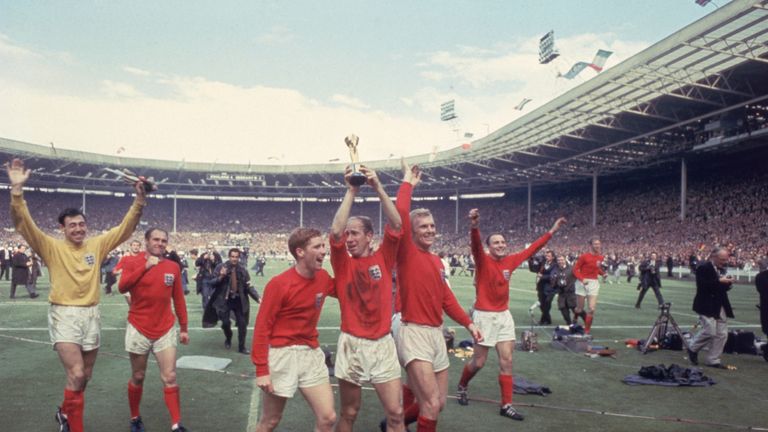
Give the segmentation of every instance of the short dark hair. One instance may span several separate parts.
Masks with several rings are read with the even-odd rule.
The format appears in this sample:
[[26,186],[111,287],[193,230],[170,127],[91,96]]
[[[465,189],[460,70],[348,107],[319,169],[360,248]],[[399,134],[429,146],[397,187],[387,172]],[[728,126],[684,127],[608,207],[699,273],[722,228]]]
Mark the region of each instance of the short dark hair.
[[366,234],[375,232],[374,231],[373,224],[371,218],[370,218],[366,216],[353,216],[348,219],[348,221],[357,220],[362,224],[364,233]]
[[600,238],[598,237],[591,237],[588,242],[591,246],[595,241],[600,241]]
[[152,227],[148,229],[145,232],[144,236],[145,240],[149,240],[151,236],[154,231],[160,231],[164,233],[167,239],[168,237],[169,239],[169,235],[167,231],[163,229],[156,227]]
[[59,213],[58,219],[59,225],[64,226],[65,224],[65,218],[70,217],[82,216],[87,223],[87,218],[81,209],[75,208],[66,208]]
[[295,228],[289,236],[288,243],[289,251],[294,258],[298,259],[296,252],[296,248],[305,248],[311,239],[317,237],[321,237],[322,233],[318,230],[313,228]]
[[239,248],[233,248],[229,249],[227,256],[230,257],[232,253],[233,252],[237,252],[239,257],[242,254]]
[[506,238],[503,233],[499,232],[493,232],[487,236],[485,240],[486,246],[490,246],[490,241],[491,237],[498,235],[500,235],[506,242]]

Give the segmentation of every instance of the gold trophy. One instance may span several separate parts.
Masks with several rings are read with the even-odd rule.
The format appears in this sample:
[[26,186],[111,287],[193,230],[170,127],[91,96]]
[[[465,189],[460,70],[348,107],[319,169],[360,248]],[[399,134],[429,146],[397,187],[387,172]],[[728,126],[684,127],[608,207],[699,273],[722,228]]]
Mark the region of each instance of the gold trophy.
[[359,163],[359,156],[357,150],[359,139],[356,135],[351,134],[345,138],[345,142],[349,149],[351,161],[351,167],[353,172],[349,179],[349,183],[353,186],[359,187],[367,182],[367,178],[364,174],[357,170],[357,166]]

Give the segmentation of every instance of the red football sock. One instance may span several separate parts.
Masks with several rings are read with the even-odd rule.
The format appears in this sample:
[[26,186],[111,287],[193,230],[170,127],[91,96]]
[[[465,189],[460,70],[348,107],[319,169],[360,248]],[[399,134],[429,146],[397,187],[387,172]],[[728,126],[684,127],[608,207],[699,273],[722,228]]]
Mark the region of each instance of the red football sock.
[[62,411],[66,416],[70,428],[70,432],[83,432],[84,391],[73,391],[65,388],[64,395],[64,401],[62,405]]
[[587,334],[591,332],[590,331],[592,324],[594,316],[594,314],[592,313],[588,313],[585,319],[585,331]]
[[500,386],[501,392],[501,405],[503,406],[512,403],[513,397],[514,379],[512,375],[508,375],[500,374],[498,377],[498,381]]
[[140,409],[139,409],[143,391],[143,386],[134,386],[130,380],[128,383],[128,397],[130,410],[130,414],[132,419],[138,417],[140,414]]
[[415,396],[411,389],[405,384],[402,385],[403,397],[403,407],[407,409],[415,400]]
[[180,401],[179,388],[180,387],[176,386],[171,387],[164,387],[164,395],[165,403],[167,407],[170,414],[171,420],[171,424],[176,424],[180,422],[181,415],[180,412]]
[[471,361],[464,366],[460,380],[459,385],[465,388],[468,387],[469,382],[475,375],[479,370],[479,368],[475,368],[474,370],[471,370]]
[[419,415],[418,420],[417,432],[436,432],[437,420],[431,420]]
[[414,400],[409,406],[405,408],[404,413],[404,425],[408,425],[416,421],[419,417],[420,408],[418,403]]

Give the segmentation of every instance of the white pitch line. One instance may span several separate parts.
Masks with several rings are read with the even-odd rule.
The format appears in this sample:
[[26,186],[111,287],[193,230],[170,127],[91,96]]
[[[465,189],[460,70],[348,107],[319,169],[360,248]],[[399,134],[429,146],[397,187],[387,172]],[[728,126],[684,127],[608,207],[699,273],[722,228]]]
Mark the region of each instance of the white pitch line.
[[259,414],[261,395],[261,390],[256,384],[256,380],[255,377],[252,381],[252,393],[250,403],[248,420],[246,432],[250,432],[255,431],[258,424],[259,418]]

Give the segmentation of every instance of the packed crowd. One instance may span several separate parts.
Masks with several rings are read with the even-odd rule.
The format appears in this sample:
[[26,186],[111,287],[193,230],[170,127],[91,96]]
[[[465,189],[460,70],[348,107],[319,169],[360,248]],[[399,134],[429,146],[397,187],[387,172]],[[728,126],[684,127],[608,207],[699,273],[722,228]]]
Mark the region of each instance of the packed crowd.
[[[459,201],[457,233],[455,200],[414,201],[414,206],[427,207],[435,214],[439,237],[436,251],[452,255],[470,255],[466,215],[471,208],[479,208],[485,216],[484,232],[505,232],[510,244],[515,247],[523,246],[548,229],[558,216],[565,216],[569,222],[550,246],[554,249],[576,255],[585,250],[589,237],[600,236],[607,252],[623,258],[645,256],[655,251],[665,258],[671,255],[677,265],[686,265],[691,255],[731,241],[736,245],[736,265],[752,265],[764,257],[768,231],[759,221],[768,220],[768,205],[762,199],[768,192],[768,173],[753,172],[726,176],[704,176],[689,180],[686,221],[679,221],[679,185],[675,179],[634,184],[611,184],[599,190],[597,227],[592,227],[591,186],[578,186],[570,188],[533,189],[532,232],[527,231],[527,197],[525,192],[514,192],[501,199],[463,199]],[[302,210],[298,202],[270,202],[178,200],[176,233],[171,234],[170,245],[177,250],[194,251],[210,242],[223,248],[230,246],[250,247],[251,255],[286,256],[286,236],[303,218],[304,226],[329,227],[338,202],[305,202]],[[82,196],[77,194],[55,194],[28,192],[26,196],[33,216],[43,230],[57,235],[56,215],[63,207],[82,207]],[[86,195],[86,212],[96,233],[118,223],[131,197],[122,198]],[[152,226],[173,227],[173,202],[169,199],[155,199],[145,213],[139,228]],[[5,218],[0,235],[1,244],[19,244],[23,241],[12,229],[11,221]],[[356,204],[356,211],[372,218],[378,230],[379,210],[378,202]],[[8,214],[8,200],[0,200],[0,213]]]

